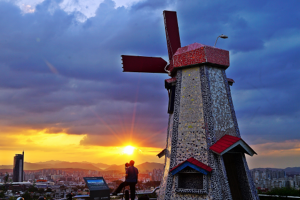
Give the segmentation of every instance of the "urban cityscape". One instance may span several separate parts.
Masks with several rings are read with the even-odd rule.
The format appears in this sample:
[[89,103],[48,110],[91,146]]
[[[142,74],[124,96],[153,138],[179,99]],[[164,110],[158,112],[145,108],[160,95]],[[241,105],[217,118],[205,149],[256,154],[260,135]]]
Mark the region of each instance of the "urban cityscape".
[[[111,191],[118,186],[118,184],[125,181],[125,173],[120,170],[93,170],[83,169],[69,168],[56,169],[54,168],[35,170],[24,170],[24,159],[25,157],[24,150],[22,154],[16,154],[14,158],[13,169],[0,169],[0,194],[0,198],[11,197],[18,197],[24,195],[26,191],[29,191],[32,198],[45,195],[47,198],[60,199],[67,198],[67,194],[78,195],[88,195],[90,191],[84,181],[83,177],[103,177],[111,190]],[[287,173],[285,169],[265,168],[257,168],[250,171],[257,190],[264,192],[270,191],[275,188],[293,188],[299,191],[300,187],[300,173],[294,172]],[[163,176],[163,168],[161,168],[150,170],[152,171],[146,170],[139,174],[138,180],[137,189],[141,191],[149,191],[160,185],[160,182]]]
[[[0,169],[0,194],[2,193],[0,199],[6,197],[18,197],[23,195],[27,191],[31,191],[30,196],[33,197],[45,196],[49,198],[61,199],[66,198],[69,193],[73,195],[85,195],[90,193],[84,181],[83,177],[98,177],[100,176],[104,178],[111,191],[118,186],[119,183],[125,181],[125,171],[113,170],[100,170],[76,169],[76,165],[74,168],[58,169],[50,168],[52,169],[30,170],[24,170],[24,159],[25,157],[24,152],[21,154],[16,154],[14,158],[13,169]],[[161,168],[141,171],[139,174],[137,188],[140,191],[147,191],[152,190],[160,184],[160,181],[163,175],[163,169]]]

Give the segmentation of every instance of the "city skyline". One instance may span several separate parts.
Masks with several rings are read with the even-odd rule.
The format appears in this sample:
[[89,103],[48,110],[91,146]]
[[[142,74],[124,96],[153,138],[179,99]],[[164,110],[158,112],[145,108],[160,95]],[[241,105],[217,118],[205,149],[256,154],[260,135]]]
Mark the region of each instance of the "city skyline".
[[230,51],[230,66],[226,72],[227,76],[235,81],[231,89],[233,101],[242,138],[259,154],[247,159],[250,168],[265,167],[299,167],[300,146],[299,129],[300,108],[298,102],[300,98],[298,92],[300,59],[298,55],[300,48],[300,29],[298,25],[299,13],[297,9],[298,1],[283,2],[279,1],[233,1],[229,2],[217,1],[189,1],[125,0],[103,0],[91,3],[81,0],[74,2],[64,0],[60,2],[52,0],[22,0],[20,1],[0,1],[0,23],[3,30],[0,34],[0,67],[2,71],[0,75],[0,165],[12,165],[15,153],[25,150],[27,162],[41,162],[51,160],[78,162],[83,161],[112,164],[121,164],[133,159],[138,163],[151,162],[164,163],[156,155],[165,148],[168,120],[168,94],[164,87],[164,80],[169,76],[163,75],[122,73],[121,55],[130,54],[134,55],[161,56],[167,60],[167,52],[164,29],[162,10],[177,10],[182,47],[195,42],[213,46],[218,35],[223,34],[230,36],[227,40],[218,40],[217,47]]

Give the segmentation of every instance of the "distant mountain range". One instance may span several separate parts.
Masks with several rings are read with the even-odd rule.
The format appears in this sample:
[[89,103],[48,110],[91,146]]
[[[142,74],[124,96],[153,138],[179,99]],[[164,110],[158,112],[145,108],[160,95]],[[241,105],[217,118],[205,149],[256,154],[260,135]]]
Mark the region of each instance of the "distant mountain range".
[[[123,172],[125,167],[124,168],[124,164],[120,165],[110,165],[102,163],[79,162],[75,162],[57,161],[51,160],[51,161],[32,163],[25,162],[24,165],[24,170],[31,170],[52,169],[78,169],[87,170],[108,171],[119,171]],[[164,164],[151,162],[146,162],[136,166],[139,170],[140,173],[144,173],[148,171],[153,171],[153,169],[162,169],[164,168]],[[287,174],[300,174],[300,167],[288,167],[284,169],[285,170]],[[0,172],[6,171],[10,172],[14,166],[10,165],[0,165]],[[253,170],[258,169],[259,170],[268,169],[277,170],[281,170],[283,169],[277,168],[255,168],[251,170]]]
[[[158,163],[152,163],[146,162],[139,165],[134,166],[137,167],[140,173],[143,173],[149,171],[149,172],[154,170],[152,169],[162,169],[164,168],[164,164]],[[121,165],[113,165],[105,169],[105,171],[110,171],[114,170],[119,171],[124,171],[125,168],[125,164]]]
[[[51,160],[51,161],[32,163],[25,162],[24,165],[24,170],[30,170],[51,169],[56,169],[73,168],[89,170],[106,171],[113,171],[111,170],[118,171],[124,171],[124,165],[110,165],[102,163],[79,162],[75,162],[57,161]],[[147,162],[136,166],[139,170],[141,174],[142,173],[148,171],[153,171],[153,169],[163,169],[164,165],[165,164],[155,163],[151,163]],[[14,167],[11,165],[0,165],[0,169],[11,169]]]

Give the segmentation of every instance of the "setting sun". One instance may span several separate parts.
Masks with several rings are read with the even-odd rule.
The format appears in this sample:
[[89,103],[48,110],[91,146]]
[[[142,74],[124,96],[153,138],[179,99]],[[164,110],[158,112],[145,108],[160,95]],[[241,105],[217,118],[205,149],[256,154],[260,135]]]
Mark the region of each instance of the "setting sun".
[[123,153],[130,155],[132,155],[134,151],[135,147],[131,146],[126,146],[125,148],[124,146]]

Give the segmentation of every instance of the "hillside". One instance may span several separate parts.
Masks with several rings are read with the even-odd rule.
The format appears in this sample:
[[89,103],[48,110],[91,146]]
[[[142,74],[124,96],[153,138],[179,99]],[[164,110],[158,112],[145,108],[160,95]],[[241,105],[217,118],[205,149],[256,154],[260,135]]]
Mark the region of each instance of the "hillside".
[[119,171],[124,171],[125,167],[125,164],[121,165],[112,165],[105,169],[105,171],[114,171],[112,170]]
[[[24,170],[36,170],[53,168],[57,169],[58,168],[74,168],[91,170],[95,170],[99,171],[101,170],[97,167],[89,163],[71,162],[66,162],[62,161],[56,162],[52,162],[46,161],[48,162],[30,163],[25,162],[24,165]],[[11,165],[2,165],[1,164],[0,169],[11,169],[14,167]]]
[[[143,163],[139,165],[136,165],[136,166],[138,169],[140,173],[146,173],[148,171],[150,172],[154,170],[152,169],[162,169],[164,168],[164,164],[157,163],[153,163],[145,162],[147,163]],[[124,171],[125,167],[124,165],[113,165],[105,169],[105,171],[112,170],[120,171]]]
[[0,169],[12,169],[14,167],[11,165],[0,165]]
[[[87,170],[108,171],[121,171],[121,172],[125,170],[124,164],[120,165],[111,165],[100,163],[79,162],[54,161],[52,160],[50,161],[34,163],[25,162],[24,165],[24,170],[30,170],[53,169],[59,169],[74,168]],[[165,164],[155,163],[151,163],[147,162],[136,166],[139,170],[140,173],[144,173],[148,171],[153,171],[153,169],[163,169],[164,165]],[[11,165],[0,165],[0,169],[11,169],[14,167]]]
[[150,172],[154,170],[152,169],[162,169],[163,171],[164,167],[164,164],[156,163],[151,163],[148,162],[135,166],[139,169],[140,173],[144,173],[148,171]]

